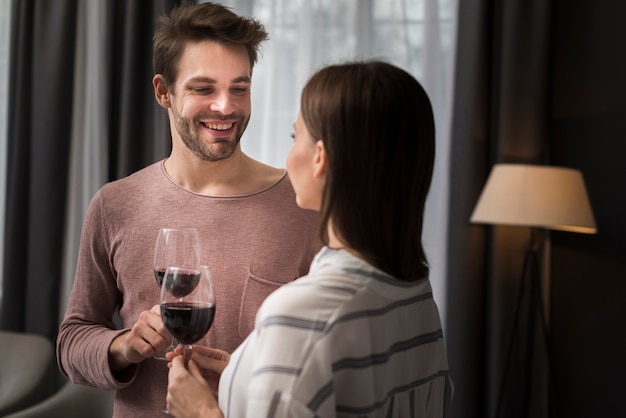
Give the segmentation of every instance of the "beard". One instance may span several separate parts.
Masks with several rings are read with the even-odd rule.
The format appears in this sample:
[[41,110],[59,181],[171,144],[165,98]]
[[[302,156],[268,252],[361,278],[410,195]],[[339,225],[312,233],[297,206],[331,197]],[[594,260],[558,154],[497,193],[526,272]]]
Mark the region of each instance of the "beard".
[[175,128],[185,146],[199,158],[205,161],[216,162],[228,158],[234,153],[238,146],[249,121],[250,115],[246,117],[241,114],[233,114],[228,116],[228,120],[237,119],[236,130],[231,137],[225,138],[219,143],[208,145],[204,143],[200,137],[200,120],[209,118],[214,120],[223,119],[223,116],[215,115],[199,115],[192,119],[187,118],[179,114],[173,105],[172,107],[173,117]]

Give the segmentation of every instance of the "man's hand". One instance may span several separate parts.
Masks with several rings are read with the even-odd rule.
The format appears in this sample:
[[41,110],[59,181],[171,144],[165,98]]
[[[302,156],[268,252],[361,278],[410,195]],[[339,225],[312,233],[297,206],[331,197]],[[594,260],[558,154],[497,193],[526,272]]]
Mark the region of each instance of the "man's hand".
[[109,349],[109,364],[113,372],[122,370],[132,364],[138,363],[158,352],[164,351],[171,342],[171,337],[165,328],[161,318],[159,305],[155,305],[148,311],[143,311],[139,316],[138,320],[129,331],[120,335],[113,340]]

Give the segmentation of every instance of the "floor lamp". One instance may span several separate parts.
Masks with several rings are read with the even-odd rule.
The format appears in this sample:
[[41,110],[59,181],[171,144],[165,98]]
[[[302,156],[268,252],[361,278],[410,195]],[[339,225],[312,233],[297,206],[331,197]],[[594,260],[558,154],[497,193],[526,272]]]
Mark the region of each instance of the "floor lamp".
[[[568,168],[521,164],[497,164],[493,167],[470,219],[472,223],[531,227],[531,239],[524,258],[515,310],[514,323],[511,333],[496,411],[496,417],[500,416],[506,381],[522,311],[526,311],[528,327],[534,326],[537,313],[546,349],[548,343],[547,300],[543,296],[543,292],[549,288],[550,280],[548,248],[545,241],[549,230],[557,230],[589,234],[596,233],[596,226],[581,171]],[[530,400],[533,358],[535,343],[533,329],[527,329],[526,352],[527,360],[520,416],[527,416]],[[549,353],[546,352],[548,388],[549,393],[552,386]],[[525,300],[529,304],[523,307]]]

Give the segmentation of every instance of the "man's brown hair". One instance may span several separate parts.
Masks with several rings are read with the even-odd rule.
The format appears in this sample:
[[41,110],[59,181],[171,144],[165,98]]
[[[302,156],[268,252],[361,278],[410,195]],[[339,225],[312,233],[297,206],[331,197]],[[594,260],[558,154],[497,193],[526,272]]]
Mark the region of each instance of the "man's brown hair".
[[159,21],[160,25],[153,36],[153,65],[155,73],[163,76],[168,86],[172,86],[176,80],[179,60],[187,43],[208,40],[235,44],[245,46],[250,59],[250,72],[257,61],[260,43],[268,39],[268,35],[261,23],[254,19],[240,16],[234,13],[228,7],[208,2],[199,4],[192,3],[179,6],[173,9],[169,15],[161,17]]

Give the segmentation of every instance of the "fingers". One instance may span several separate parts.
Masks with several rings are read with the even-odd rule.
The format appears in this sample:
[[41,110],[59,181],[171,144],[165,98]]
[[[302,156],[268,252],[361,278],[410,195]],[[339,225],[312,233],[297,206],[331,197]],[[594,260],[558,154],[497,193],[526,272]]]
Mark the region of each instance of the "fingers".
[[212,358],[216,360],[229,361],[230,357],[229,353],[225,351],[205,346],[198,345],[193,348],[194,352],[203,355],[201,356]]
[[156,305],[148,311],[141,312],[137,321],[126,336],[124,346],[125,355],[129,362],[136,363],[154,355],[157,352],[161,352],[165,350],[171,342],[171,337],[163,325],[160,314],[159,305]]
[[198,346],[194,346],[192,358],[200,368],[206,370],[219,374],[221,374],[228,363],[230,356],[227,352],[207,347]]
[[166,353],[166,358],[171,362],[174,358],[183,354],[183,348],[179,346],[180,347],[176,347],[175,349],[171,351]]
[[[214,394],[218,394],[220,376],[230,359],[230,354],[225,351],[204,346],[194,345],[191,358],[184,373],[193,376],[194,379],[205,382],[209,387],[210,391]],[[167,354],[168,361],[168,369],[176,368],[176,373],[171,374],[170,378],[179,376],[183,373],[178,368],[184,368],[183,348],[179,347],[172,352]]]
[[196,363],[192,360],[190,360],[187,365],[187,369],[191,375],[195,378],[200,381],[205,380],[201,372]]
[[141,326],[144,332],[143,336],[152,346],[158,346],[157,348],[163,349],[171,343],[171,337],[164,325],[161,317],[159,305],[155,305],[151,310],[142,312],[139,317],[137,324]]
[[188,373],[184,363],[184,358],[181,356],[176,356],[170,363],[170,370],[168,376],[170,380],[175,380],[180,375],[184,375]]
[[[172,360],[170,369],[168,373],[168,385],[166,399],[168,409],[173,416],[221,416],[217,403],[207,383],[200,374],[200,371],[193,361],[189,361],[188,366],[189,369],[185,368],[184,360],[183,356],[177,356]],[[218,414],[214,413],[218,410]]]
[[139,321],[144,321],[155,331],[160,335],[167,340],[171,340],[171,336],[165,327],[162,320],[161,316],[160,305],[154,305],[149,311],[145,311],[140,314]]

